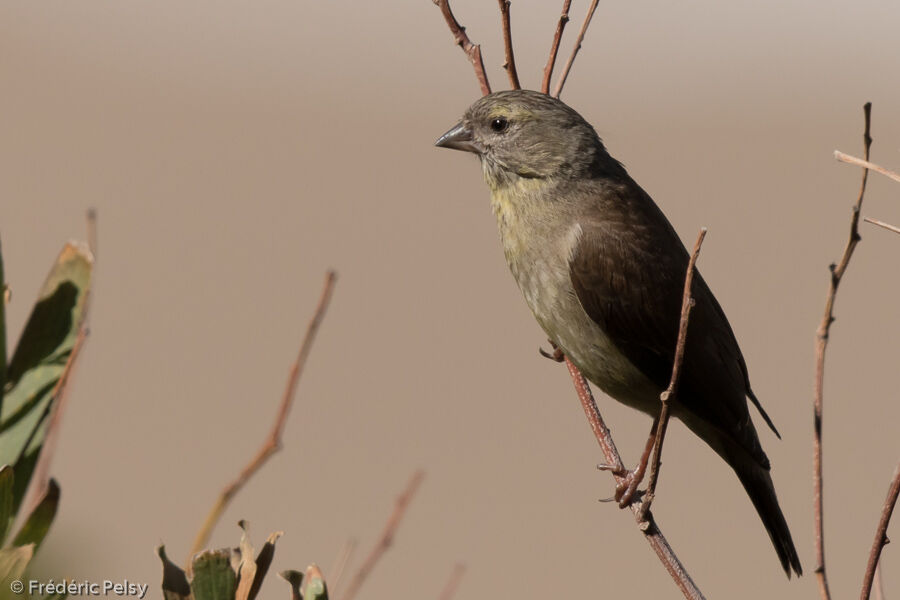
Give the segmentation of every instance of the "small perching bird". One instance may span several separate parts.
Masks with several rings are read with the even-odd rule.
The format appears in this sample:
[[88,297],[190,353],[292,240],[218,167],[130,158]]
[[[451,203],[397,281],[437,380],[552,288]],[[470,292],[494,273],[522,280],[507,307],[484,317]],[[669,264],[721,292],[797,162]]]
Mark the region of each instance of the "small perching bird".
[[[622,165],[610,156],[593,128],[575,111],[554,97],[533,91],[515,90],[486,95],[466,110],[462,121],[438,139],[436,146],[474,152],[480,159],[507,262],[534,316],[552,342],[597,386],[616,400],[658,418],[661,393],[669,384],[675,352],[688,253],[670,223],[646,192],[628,174]],[[777,432],[750,388],[747,367],[726,316],[701,276],[696,274],[693,287],[694,301],[678,392],[670,411],[732,466],[759,514],[787,574],[803,572],[787,524],[778,503],[766,457],[748,411],[748,397],[777,436]]]

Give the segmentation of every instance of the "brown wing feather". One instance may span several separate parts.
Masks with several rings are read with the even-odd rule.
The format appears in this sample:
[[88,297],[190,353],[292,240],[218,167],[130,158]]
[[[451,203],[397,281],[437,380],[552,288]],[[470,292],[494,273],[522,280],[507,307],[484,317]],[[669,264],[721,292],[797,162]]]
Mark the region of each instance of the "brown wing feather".
[[[668,385],[676,344],[684,277],[689,259],[688,253],[661,211],[635,182],[628,180],[591,196],[604,203],[602,210],[590,209],[585,214],[603,216],[583,217],[580,222],[583,232],[570,260],[570,277],[577,296],[583,308],[633,364],[662,390]],[[679,389],[678,400],[684,408],[745,449],[760,466],[768,468],[769,462],[761,447],[749,414],[746,399],[750,392],[744,359],[724,313],[699,272],[695,277],[692,291],[696,304],[692,310]],[[610,228],[615,226],[616,236],[607,235]]]

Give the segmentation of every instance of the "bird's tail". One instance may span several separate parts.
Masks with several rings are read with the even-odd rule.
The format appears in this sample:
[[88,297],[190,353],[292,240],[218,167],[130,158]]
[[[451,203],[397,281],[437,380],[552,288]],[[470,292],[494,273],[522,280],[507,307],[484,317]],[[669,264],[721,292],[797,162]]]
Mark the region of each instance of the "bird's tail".
[[726,459],[735,471],[758,513],[774,546],[780,561],[788,577],[791,577],[792,571],[798,575],[802,575],[802,569],[790,531],[778,502],[773,483],[769,471],[740,450],[734,448],[741,456],[730,456]]

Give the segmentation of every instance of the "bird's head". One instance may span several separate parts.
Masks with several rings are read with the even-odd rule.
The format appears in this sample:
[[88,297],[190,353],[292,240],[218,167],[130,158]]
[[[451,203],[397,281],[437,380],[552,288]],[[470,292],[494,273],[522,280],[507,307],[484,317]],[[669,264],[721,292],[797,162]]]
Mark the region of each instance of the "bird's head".
[[437,140],[436,146],[473,152],[481,158],[486,180],[492,188],[501,187],[520,178],[557,179],[589,175],[592,169],[607,161],[611,161],[594,129],[575,111],[559,100],[543,93],[526,90],[513,90],[495,93],[482,97],[467,109],[461,121]]

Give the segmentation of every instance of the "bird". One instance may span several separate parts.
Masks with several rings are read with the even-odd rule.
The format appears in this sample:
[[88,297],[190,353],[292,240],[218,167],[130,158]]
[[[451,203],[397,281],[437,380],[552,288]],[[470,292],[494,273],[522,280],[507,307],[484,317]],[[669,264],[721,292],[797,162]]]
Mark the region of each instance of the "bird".
[[[676,231],[649,195],[630,177],[623,165],[611,156],[593,127],[577,112],[559,99],[540,92],[521,89],[489,93],[465,110],[462,120],[435,141],[438,147],[471,152],[479,157],[507,264],[537,322],[552,342],[590,381],[615,400],[657,418],[661,408],[660,396],[671,376],[678,333],[684,282],[690,257]],[[777,437],[781,437],[751,388],[746,363],[726,315],[699,272],[692,285],[693,304],[678,389],[669,410],[733,469],[761,518],[787,576],[802,574],[802,568],[770,474],[770,462],[762,447],[748,407],[748,398]]]

